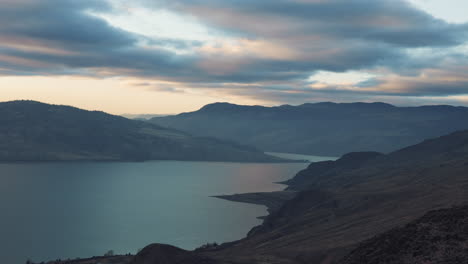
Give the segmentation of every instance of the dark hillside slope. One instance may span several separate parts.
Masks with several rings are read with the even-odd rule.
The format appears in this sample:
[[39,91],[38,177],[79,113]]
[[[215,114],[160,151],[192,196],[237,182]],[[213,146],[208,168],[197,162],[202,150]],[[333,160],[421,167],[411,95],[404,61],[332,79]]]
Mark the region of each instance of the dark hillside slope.
[[344,264],[437,264],[441,263],[446,264],[455,264],[468,263],[468,206],[433,211],[401,228],[397,228],[368,240],[360,244],[358,248],[352,251],[341,263]]
[[370,162],[384,155],[376,152],[355,152],[344,155],[339,159],[335,161],[325,161],[312,163],[305,169],[301,171],[293,178],[282,183],[289,185],[288,186],[288,190],[307,190],[311,185],[313,188],[322,187],[326,184],[334,186],[340,184],[327,181],[333,180],[335,176],[341,173],[345,173],[350,170],[356,169],[362,166],[367,162]]
[[[428,211],[468,203],[468,130],[428,141],[387,155],[376,155],[357,166],[353,166],[347,169],[343,167],[343,160],[334,162],[337,167],[329,166],[329,170],[335,170],[336,173],[326,173],[322,170],[317,170],[318,174],[300,175],[300,180],[293,180],[296,189],[303,189],[299,194],[265,219],[264,223],[250,232],[248,237],[225,248],[207,253],[219,259],[233,259],[233,263],[263,263],[261,259],[268,259],[270,263],[334,263],[361,242],[383,232],[402,225],[421,216]],[[355,153],[350,156],[369,157],[369,153],[361,155]],[[307,187],[297,188],[301,182],[307,183]]]
[[443,106],[397,107],[383,103],[353,103],[345,104],[327,103],[305,104],[297,106],[286,105],[277,107],[247,106],[236,105],[225,103],[216,103],[205,106],[198,111],[171,116],[153,118],[151,122],[167,127],[189,132],[194,135],[207,136],[231,140],[255,146],[264,151],[293,153],[330,156],[339,156],[350,152],[373,151],[388,153],[407,146],[419,143],[425,139],[441,136],[459,130],[468,129],[468,108],[464,107]]
[[448,135],[433,139],[429,139],[419,144],[408,147],[402,149],[386,155],[375,152],[358,152],[345,154],[339,159],[335,161],[312,162],[307,168],[301,171],[293,178],[284,182],[288,187],[289,190],[306,190],[311,186],[323,188],[333,188],[356,180],[356,177],[348,178],[340,177],[340,175],[345,175],[350,171],[367,166],[382,170],[391,168],[396,170],[405,166],[410,167],[426,166],[432,163],[438,164],[441,168],[445,166],[444,161],[464,157],[468,154],[468,137],[466,131],[460,131]]
[[218,264],[214,260],[204,257],[199,256],[195,253],[184,250],[173,246],[161,244],[153,244],[146,247],[139,252],[132,261],[131,264]]
[[31,101],[14,101],[0,104],[0,161],[50,161],[97,160],[202,160],[225,161],[254,161],[259,162],[280,161],[280,159],[268,156],[254,148],[216,139],[193,137],[185,133],[141,121],[131,120],[122,117],[94,111],[87,111],[67,106],[52,105]]

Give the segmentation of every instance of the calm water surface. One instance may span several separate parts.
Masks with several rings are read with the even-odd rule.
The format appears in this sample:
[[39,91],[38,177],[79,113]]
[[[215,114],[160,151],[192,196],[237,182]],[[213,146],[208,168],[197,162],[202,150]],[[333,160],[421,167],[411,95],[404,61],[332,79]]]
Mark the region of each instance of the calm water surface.
[[76,163],[0,164],[0,261],[6,264],[23,264],[29,258],[36,261],[101,255],[111,249],[118,253],[132,253],[152,242],[167,243],[191,250],[207,242],[225,242],[241,238],[254,226],[261,223],[256,217],[266,214],[265,207],[231,202],[209,197],[213,195],[252,192],[275,191],[285,187],[272,182],[286,180],[308,165],[303,163],[272,164],[221,163],[201,162],[156,161],[140,163]]

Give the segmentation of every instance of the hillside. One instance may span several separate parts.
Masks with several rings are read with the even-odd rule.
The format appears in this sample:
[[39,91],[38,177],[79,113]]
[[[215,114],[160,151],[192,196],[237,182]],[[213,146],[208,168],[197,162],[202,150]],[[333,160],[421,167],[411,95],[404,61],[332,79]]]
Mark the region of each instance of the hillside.
[[[217,259],[232,259],[234,263],[264,263],[261,261],[268,258],[269,263],[335,263],[361,242],[383,232],[405,224],[423,215],[428,211],[468,203],[468,130],[428,141],[385,155],[368,153],[347,155],[341,159],[331,163],[321,171],[312,164],[310,173],[299,173],[297,178],[290,180],[292,189],[300,189],[300,193],[266,218],[263,224],[253,229],[246,238],[226,247],[205,253]],[[349,166],[349,160],[356,160],[355,166]],[[299,188],[302,183],[306,185]]]
[[0,102],[0,161],[65,161],[88,160],[106,161],[113,160],[130,160],[134,161],[151,160],[194,160],[209,161],[270,162],[283,160],[269,156],[254,148],[222,140],[194,136],[172,129],[168,129],[142,121],[132,120],[100,112],[82,110],[68,106],[52,105],[31,101]]
[[198,111],[171,116],[152,118],[151,122],[163,126],[176,129],[200,136],[207,136],[236,141],[251,145],[265,151],[330,156],[339,156],[350,152],[373,151],[388,153],[407,146],[419,143],[428,138],[436,137],[460,130],[468,129],[468,107],[440,106],[398,107],[383,103],[351,103],[347,104],[327,103],[305,104],[297,106],[286,105],[275,107],[251,106],[244,106],[225,103],[216,103],[205,106]]
[[467,242],[468,244],[468,206],[433,211],[401,228],[397,228],[377,236],[362,243],[347,256],[343,259],[342,264],[434,264],[438,263],[453,264],[468,263]]
[[362,166],[367,162],[373,161],[379,157],[383,157],[385,155],[375,152],[353,152],[342,156],[341,158],[335,161],[325,161],[312,163],[305,169],[296,174],[292,179],[282,182],[287,185],[289,190],[307,190],[312,186],[315,188],[324,186],[325,185],[335,186],[341,184],[338,182],[328,182],[334,179],[334,176],[344,173],[353,169],[356,169]]

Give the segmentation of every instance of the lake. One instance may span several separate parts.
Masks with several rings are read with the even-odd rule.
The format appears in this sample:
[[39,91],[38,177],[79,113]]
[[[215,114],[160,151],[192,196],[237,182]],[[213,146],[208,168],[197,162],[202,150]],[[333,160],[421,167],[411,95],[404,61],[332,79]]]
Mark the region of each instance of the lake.
[[[22,163],[0,164],[0,261],[10,264],[24,264],[28,258],[36,262],[62,258],[88,257],[103,254],[110,250],[120,254],[133,253],[153,242],[172,244],[187,249],[193,249],[207,242],[224,242],[243,238],[252,227],[261,223],[256,217],[267,214],[265,207],[226,201],[210,197],[214,195],[253,192],[263,192],[280,190],[285,186],[273,183],[289,179],[308,165],[304,163],[267,164],[247,163],[152,161],[139,163],[122,162],[100,163]],[[316,161],[330,158],[311,157]]]

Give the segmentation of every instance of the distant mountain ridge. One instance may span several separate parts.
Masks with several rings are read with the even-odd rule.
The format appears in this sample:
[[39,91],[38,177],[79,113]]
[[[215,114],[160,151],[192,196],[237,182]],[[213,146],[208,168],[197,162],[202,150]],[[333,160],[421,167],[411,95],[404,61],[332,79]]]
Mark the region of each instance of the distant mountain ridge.
[[283,160],[265,154],[255,148],[223,140],[201,137],[194,137],[184,132],[166,128],[146,122],[128,119],[96,111],[88,111],[68,106],[46,104],[33,101],[13,101],[0,103],[0,161],[61,161],[94,160],[100,161],[121,160],[141,161],[146,160],[194,160],[205,161],[278,162]]
[[433,106],[407,107],[398,107],[384,103],[338,103],[324,102],[322,103],[308,103],[298,106],[284,105],[275,107],[253,106],[245,106],[226,103],[217,103],[206,105],[198,111],[171,116],[152,118],[150,122],[166,127],[176,129],[200,136],[207,136],[231,140],[254,146],[265,151],[330,156],[339,156],[350,152],[373,151],[388,153],[404,147],[418,143],[428,138],[436,137],[460,130],[468,129],[468,108],[443,105]]

